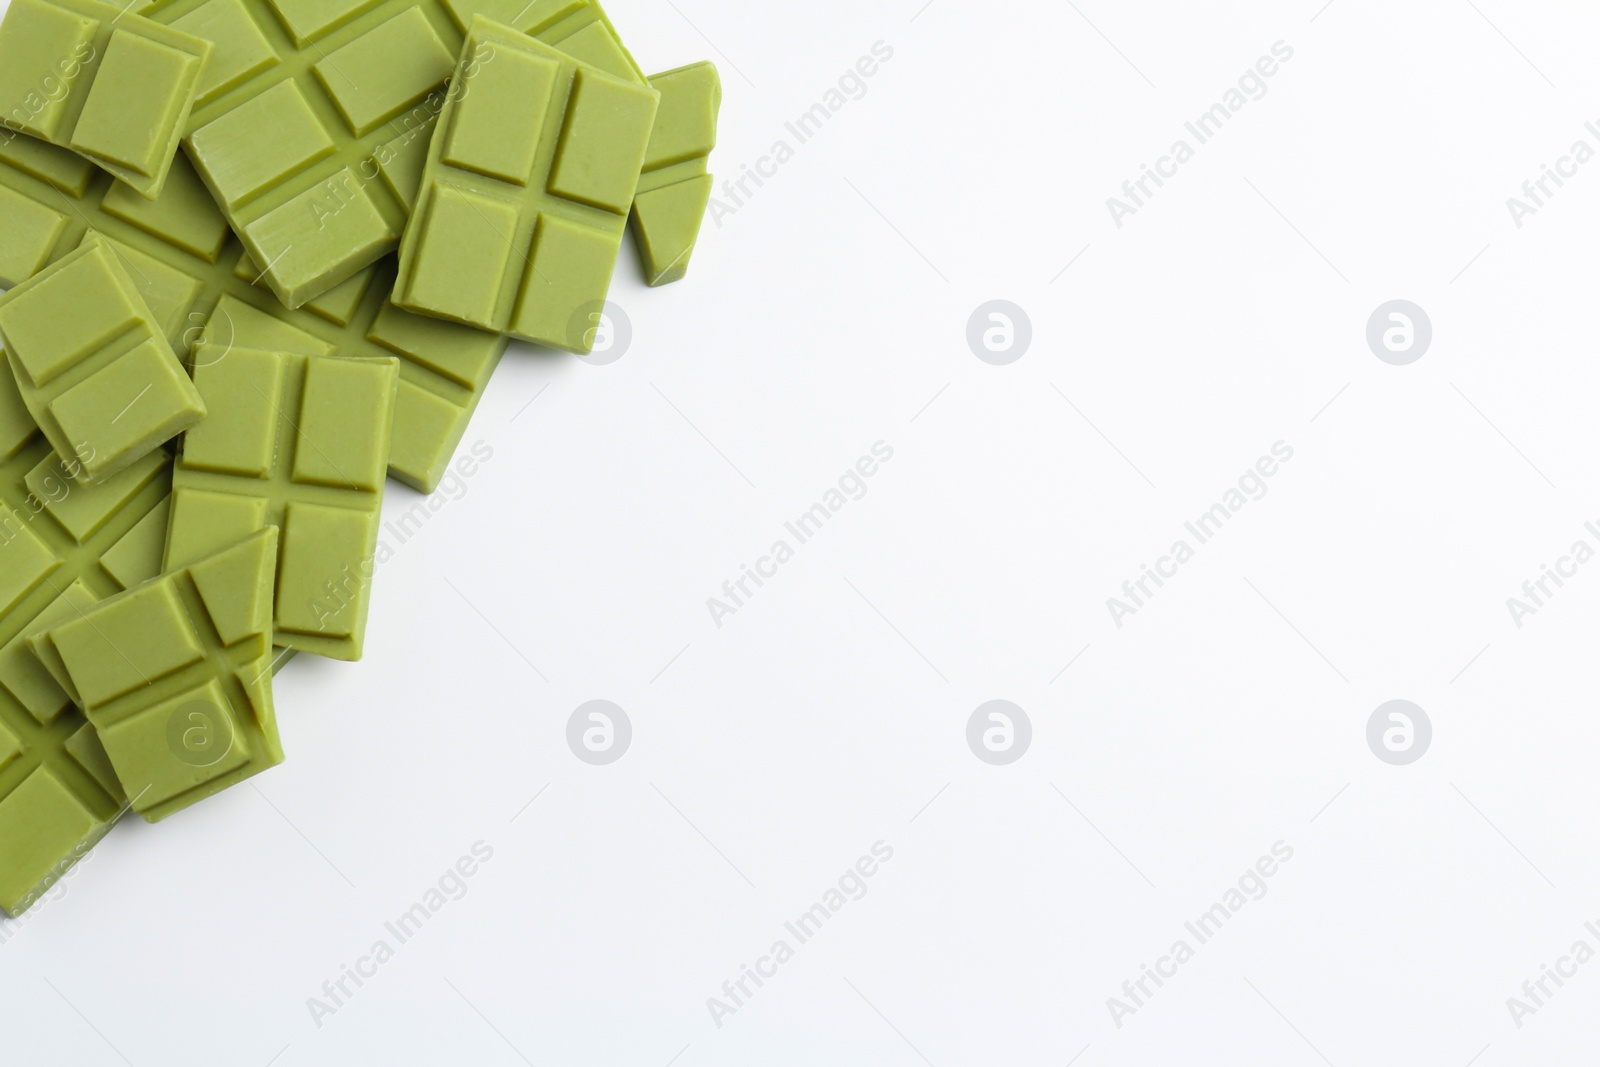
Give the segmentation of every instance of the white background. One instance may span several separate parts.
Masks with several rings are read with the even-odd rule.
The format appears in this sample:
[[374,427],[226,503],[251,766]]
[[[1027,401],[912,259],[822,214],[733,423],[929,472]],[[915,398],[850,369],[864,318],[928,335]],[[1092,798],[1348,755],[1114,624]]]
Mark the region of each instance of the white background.
[[[628,251],[611,294],[632,320],[632,347],[607,367],[513,345],[467,435],[494,455],[378,573],[364,662],[292,661],[275,686],[286,764],[155,827],[128,820],[0,946],[0,1059],[15,1064],[886,1064],[1501,1064],[1590,1062],[1600,1026],[1600,961],[1587,965],[1519,1028],[1505,1002],[1600,920],[1594,633],[1600,563],[1590,564],[1518,629],[1505,603],[1600,518],[1594,321],[1600,162],[1589,164],[1519,230],[1505,202],[1600,119],[1599,13],[1555,2],[1048,3],[903,0],[773,6],[724,0],[612,0],[610,13],[647,71],[714,58],[725,89],[714,172],[736,178],[880,39],[894,57],[742,207],[706,227],[685,282],[648,291]],[[1139,613],[1115,627],[1104,603],[1281,439],[1294,457]],[[1115,227],[1105,203],[1281,39],[1294,57],[1142,210]],[[715,626],[705,603],[881,439],[894,458],[737,613]],[[1295,851],[1253,900],[1119,1028],[1106,1005],[1279,840]],[[715,1024],[708,1003],[880,839],[894,858],[738,1011]],[[307,1005],[480,839],[494,858],[320,1028]],[[1409,367],[1379,362],[1363,336],[1372,309],[1394,297],[1416,301],[1433,320],[1432,347]],[[619,763],[589,767],[566,747],[568,715],[596,697],[626,708],[635,738]],[[1367,717],[1395,697],[1424,707],[1435,738],[1418,763],[1390,767],[1366,747]],[[964,740],[968,715],[995,697],[1027,709],[1033,745],[1005,768],[979,762]],[[994,297],[1027,310],[1033,344],[1008,367],[981,363],[964,340],[968,315]],[[390,483],[390,518],[420,498]]]

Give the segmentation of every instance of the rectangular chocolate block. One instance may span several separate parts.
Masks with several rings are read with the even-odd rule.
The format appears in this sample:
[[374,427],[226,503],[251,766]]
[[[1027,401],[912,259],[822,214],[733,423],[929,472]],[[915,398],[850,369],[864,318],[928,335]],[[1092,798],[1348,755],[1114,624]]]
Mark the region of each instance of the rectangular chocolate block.
[[76,484],[29,416],[8,370],[0,365],[0,906],[14,917],[27,908],[96,843],[124,809],[125,795],[93,728],[25,644],[27,637],[158,573],[166,532],[172,462],[163,450],[147,455],[103,484],[87,488]]
[[76,459],[75,479],[85,485],[99,484],[200,420],[207,409],[142,296],[107,244],[96,238],[0,296],[0,331],[21,398],[58,455]]
[[87,231],[105,236],[181,355],[203,334],[221,343],[363,357],[399,357],[402,361],[390,459],[390,476],[424,492],[434,491],[506,346],[505,337],[404,311],[389,302],[395,265],[392,255],[300,309],[290,312],[258,281],[261,271],[243,250],[188,161],[180,156],[160,197],[147,201],[73,154],[21,134],[8,144],[0,137],[0,216],[10,221],[0,228],[0,281],[14,286],[78,247]]
[[84,155],[147,197],[160,193],[189,118],[211,45],[206,40],[95,0],[11,0],[0,28],[0,123]]
[[479,16],[472,24],[451,93],[430,146],[415,217],[402,242],[394,299],[399,306],[583,353],[593,347],[592,316],[604,303],[658,105],[659,93],[577,62],[556,49]]
[[179,568],[269,524],[281,530],[273,632],[274,644],[346,660],[360,659],[371,584],[398,368],[396,361],[307,355],[201,344],[195,347],[195,382],[213,413],[183,438],[177,463],[164,565]]
[[[441,0],[345,0],[320,4],[301,0],[159,0],[141,9],[154,20],[205,37],[215,46],[212,60],[184,144],[230,223],[263,272],[263,280],[287,306],[299,307],[396,249],[432,128],[446,95],[444,84],[456,63],[468,17]],[[624,59],[625,52],[595,0],[536,0],[510,8],[515,28],[547,40]]]
[[268,526],[231,546],[120,593],[29,639],[35,653],[62,669],[77,703],[83,708],[135,810],[153,823],[283,761],[271,694],[271,617],[278,530]]

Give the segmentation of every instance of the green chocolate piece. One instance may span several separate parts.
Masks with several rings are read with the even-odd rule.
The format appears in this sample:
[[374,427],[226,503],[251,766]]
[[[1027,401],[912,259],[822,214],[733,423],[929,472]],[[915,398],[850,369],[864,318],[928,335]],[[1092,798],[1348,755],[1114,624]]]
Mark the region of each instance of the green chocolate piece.
[[721,86],[714,64],[701,62],[652,76],[648,83],[660,93],[661,100],[633,204],[631,223],[649,285],[656,286],[679,280],[685,275],[714,183],[707,171],[708,156],[715,145]]
[[[442,478],[507,344],[507,338],[482,330],[401,310],[391,302],[396,258],[391,256],[298,311],[289,312],[260,287],[250,286],[248,296],[229,293],[218,299],[202,337],[221,344],[363,358],[400,357],[400,380],[395,401],[389,459],[389,475],[421,492],[432,493]],[[251,279],[260,276],[247,256],[238,265]]]
[[146,196],[159,195],[186,127],[211,47],[209,41],[96,0],[12,0],[0,25],[0,122],[80,153]]
[[648,81],[599,3],[589,0],[538,0],[534,4],[522,0],[443,0],[458,28],[467,30],[475,17],[480,16],[534,37],[575,59],[622,79],[643,85]]
[[[215,47],[184,143],[231,225],[262,270],[264,281],[286,306],[300,307],[396,248],[410,210],[407,205],[459,51],[466,21],[441,0],[156,0],[142,9],[151,19],[209,39]],[[632,64],[595,0],[534,0],[510,7],[516,29],[622,60]]]
[[110,247],[96,239],[0,296],[0,328],[23,401],[59,456],[77,458],[76,481],[86,485],[98,484],[204,418],[206,408],[156,319]]
[[430,146],[414,222],[402,241],[395,301],[402,306],[557,347],[586,353],[593,345],[590,314],[604,302],[656,112],[659,93],[575,61],[551,47],[479,16],[472,24],[455,80]]
[[94,727],[133,809],[152,823],[283,761],[270,689],[271,613],[278,530],[268,527],[219,552],[176,569],[111,598],[29,640],[39,657],[53,657],[64,669],[75,697]]
[[390,476],[424,492],[433,492],[444,473],[508,341],[495,334],[403,311],[390,302],[396,259],[391,255],[304,307],[291,312],[258,281],[262,273],[238,243],[192,166],[180,156],[161,196],[150,201],[127,190],[74,154],[22,135],[7,144],[0,133],[0,215],[9,221],[0,230],[0,281],[15,285],[76,248],[87,232],[99,233],[110,242],[176,349],[183,353],[202,335],[227,343],[319,354],[402,358],[390,459]]
[[0,907],[15,917],[28,908],[103,836],[124,809],[124,794],[95,731],[26,644],[27,637],[159,572],[166,529],[172,462],[164,452],[152,453],[97,487],[82,487],[73,481],[28,414],[9,371],[0,366]]
[[164,561],[168,569],[184,565],[269,524],[282,530],[273,629],[274,644],[345,660],[360,659],[371,585],[398,370],[396,361],[318,356],[201,344],[195,348],[195,382],[213,413],[184,437],[174,476],[173,502]]

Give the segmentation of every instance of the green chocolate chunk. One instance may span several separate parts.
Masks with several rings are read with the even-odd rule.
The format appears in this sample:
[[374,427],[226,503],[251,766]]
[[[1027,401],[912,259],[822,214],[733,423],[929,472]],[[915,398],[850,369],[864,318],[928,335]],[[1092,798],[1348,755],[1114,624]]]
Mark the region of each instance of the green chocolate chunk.
[[[104,798],[111,796],[87,767],[100,762],[103,750],[92,728],[80,720],[74,734],[30,739],[15,737],[0,721],[0,860],[0,907],[15,918],[39,900],[69,869],[98,843],[125,808],[121,800],[108,804]],[[0,694],[0,719],[10,701]]]
[[124,795],[96,734],[52,673],[30,651],[26,639],[159,572],[166,528],[172,463],[164,452],[155,451],[96,487],[77,486],[29,416],[10,373],[0,366],[0,906],[15,917],[32,904],[103,836],[124,808]]
[[[298,310],[290,311],[258,280],[262,272],[244,251],[189,162],[180,156],[160,197],[147,201],[69,152],[20,134],[7,144],[0,133],[0,216],[11,221],[0,229],[0,281],[15,285],[76,248],[88,232],[102,235],[110,244],[180,354],[203,335],[225,344],[366,357],[398,356],[402,361],[390,457],[390,476],[424,492],[433,492],[442,477],[508,341],[503,336],[401,310],[390,302],[396,260],[391,255]],[[415,196],[415,178],[406,199]]]
[[708,156],[714,147],[721,89],[715,65],[701,62],[650,77],[650,84],[660,92],[661,101],[633,203],[631,222],[649,285],[655,286],[679,280],[685,275],[707,206],[713,182],[707,171]]
[[59,456],[77,458],[76,480],[85,485],[99,484],[205,417],[205,406],[140,293],[110,247],[96,239],[0,297],[0,328],[23,401]]
[[360,659],[372,577],[398,370],[395,359],[351,359],[235,347],[230,349],[203,343],[195,348],[195,381],[213,413],[184,437],[176,471],[164,565],[178,568],[269,524],[282,530],[273,626],[274,644],[345,660]]
[[600,4],[591,0],[535,0],[529,3],[524,0],[443,0],[451,16],[462,31],[467,31],[475,17],[480,16],[534,37],[575,59],[624,80],[645,84],[645,76],[625,46]]
[[[265,268],[265,280],[286,306],[297,308],[393,250],[406,214],[384,185],[352,163],[408,131],[390,125],[401,116],[418,110],[430,116],[437,107],[426,102],[449,73],[449,50],[419,8],[407,4],[383,24],[369,29],[376,41],[361,37],[316,51],[291,52],[267,74],[276,83],[251,96],[237,90],[221,103],[239,100],[225,110],[201,108],[200,124],[186,140],[191,157],[244,245]],[[373,43],[393,49],[393,69],[410,73],[409,78],[385,78],[365,85],[343,80],[337,71],[346,62],[368,72],[377,55],[367,47]],[[329,84],[343,90],[339,98],[329,95]],[[291,62],[298,77],[284,77]]]
[[577,62],[550,46],[479,17],[472,24],[451,94],[430,147],[414,224],[405,230],[394,299],[401,306],[560,348],[586,353],[593,345],[590,315],[605,299],[658,105],[659,93]]
[[29,640],[36,652],[60,662],[135,810],[152,823],[283,761],[271,695],[271,611],[278,531],[270,526],[219,552],[173,570],[105,601]]
[[[389,456],[389,475],[423,492],[433,492],[443,476],[488,381],[505,350],[508,339],[489,332],[404,311],[390,302],[396,264],[392,256],[296,312],[284,310],[270,294],[253,285],[247,294],[221,296],[201,336],[214,343],[314,354],[375,358],[399,356],[401,362]],[[238,265],[251,279],[259,275],[247,257]],[[354,299],[353,305],[336,303],[334,298]]]
[[147,197],[160,193],[187,124],[211,47],[209,41],[96,0],[12,0],[0,28],[0,122],[82,154]]
[[[442,0],[156,0],[142,10],[153,20],[209,39],[215,47],[184,144],[231,225],[262,270],[264,283],[289,307],[301,307],[398,247],[433,127],[448,94],[444,85],[455,67],[467,18]],[[534,0],[509,6],[515,29],[598,56],[615,65],[637,71],[595,0]]]

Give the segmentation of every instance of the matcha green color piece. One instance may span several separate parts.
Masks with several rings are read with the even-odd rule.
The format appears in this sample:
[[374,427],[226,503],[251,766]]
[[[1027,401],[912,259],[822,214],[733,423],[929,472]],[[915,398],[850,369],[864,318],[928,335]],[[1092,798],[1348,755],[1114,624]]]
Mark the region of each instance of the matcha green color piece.
[[707,171],[708,157],[715,144],[721,88],[716,68],[711,62],[701,62],[652,76],[648,83],[660,92],[660,104],[633,204],[632,227],[649,285],[656,286],[679,280],[685,275],[714,183]]
[[271,611],[278,530],[269,526],[219,552],[176,569],[112,597],[28,640],[37,654],[61,665],[135,811],[153,823],[283,761],[271,694]]
[[237,241],[187,159],[178,158],[163,194],[150,201],[119,185],[74,154],[19,134],[9,144],[0,136],[0,281],[16,285],[74,249],[89,231],[107,239],[180,354],[203,335],[225,344],[357,357],[400,357],[401,371],[390,456],[390,476],[426,493],[435,490],[508,343],[495,334],[403,311],[390,302],[396,259],[391,255],[298,310],[290,311],[257,280],[262,274]]
[[534,37],[575,59],[619,78],[643,85],[647,80],[599,3],[586,0],[543,0],[530,4],[523,0],[443,0],[457,26],[466,31],[478,16]]
[[80,153],[146,196],[160,193],[191,113],[211,45],[200,37],[163,25],[98,0],[12,0],[0,25],[0,122]]
[[481,17],[474,19],[453,85],[460,87],[446,103],[428,153],[415,219],[402,241],[395,300],[401,306],[557,347],[586,353],[593,345],[592,317],[604,302],[657,108],[659,93],[577,62],[552,47]]
[[23,401],[59,456],[77,458],[76,479],[84,485],[98,484],[203,418],[207,409],[139,291],[108,245],[96,239],[0,296],[0,330]]
[[164,451],[153,452],[100,485],[86,488],[75,482],[30,417],[9,371],[0,365],[0,907],[16,917],[34,903],[99,840],[125,808],[125,795],[94,729],[26,644],[26,638],[158,573],[165,539],[172,463]]
[[[434,123],[448,94],[444,85],[456,65],[467,19],[443,0],[156,0],[140,10],[153,20],[208,39],[214,46],[184,144],[235,232],[262,270],[264,283],[289,307],[300,307],[397,248]],[[563,42],[633,65],[594,0],[541,0],[509,5],[515,28],[557,45]]]
[[360,659],[376,553],[376,543],[398,370],[396,361],[303,355],[202,343],[195,348],[195,382],[213,413],[184,437],[178,457],[164,564],[168,569],[184,565],[269,524],[281,529],[273,641],[282,646],[344,660]]

